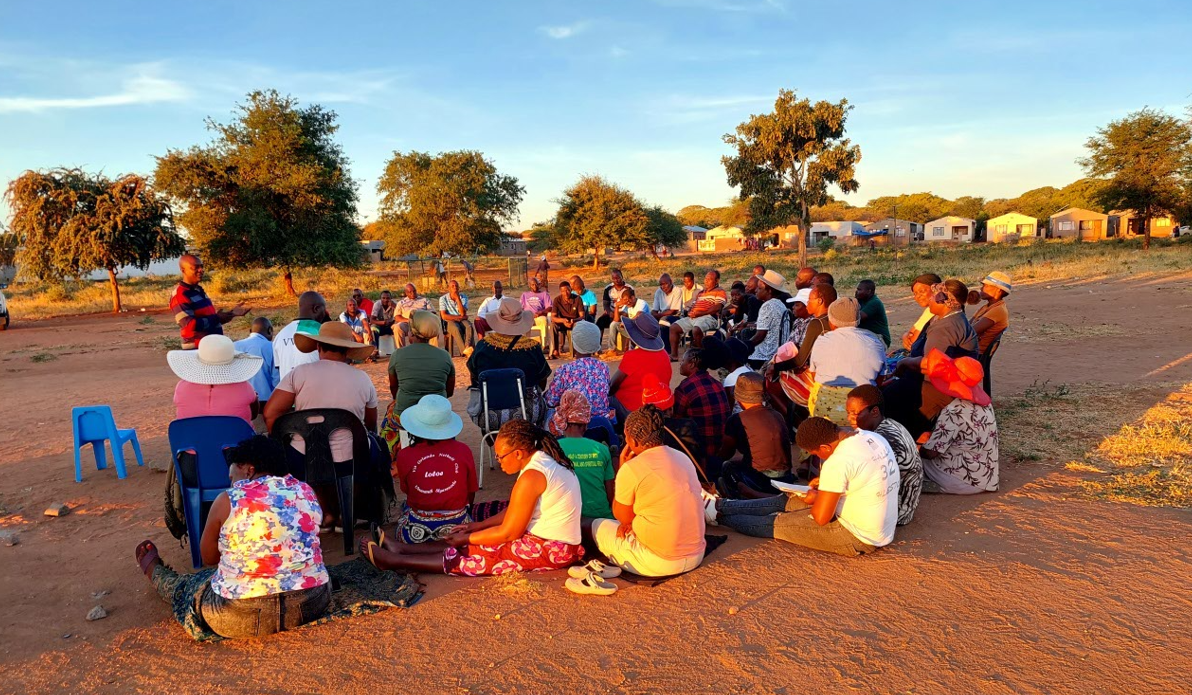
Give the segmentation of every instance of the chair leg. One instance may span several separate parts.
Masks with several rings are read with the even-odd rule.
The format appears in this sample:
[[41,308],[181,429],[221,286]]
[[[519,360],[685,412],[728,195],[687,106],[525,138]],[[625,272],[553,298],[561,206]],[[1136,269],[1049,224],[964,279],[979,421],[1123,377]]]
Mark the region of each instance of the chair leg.
[[104,470],[107,466],[107,460],[104,440],[92,442],[94,455],[95,457],[97,470]]
[[481,450],[480,457],[477,466],[478,487],[483,489],[483,478],[484,464],[487,451],[487,448],[484,443],[482,434]]
[[142,453],[136,433],[134,432],[129,440],[131,443],[136,459],[138,466],[145,466]]
[[352,555],[354,551],[354,526],[355,522],[354,507],[354,475],[349,475],[337,479],[337,484],[341,516],[343,527],[344,549],[345,555]]
[[82,444],[76,440],[74,447],[75,469],[75,478],[76,482],[81,483],[82,481],[81,464],[81,448]]
[[117,471],[118,479],[124,479],[127,475],[124,456],[123,443],[118,436],[110,440],[112,449],[113,460]]

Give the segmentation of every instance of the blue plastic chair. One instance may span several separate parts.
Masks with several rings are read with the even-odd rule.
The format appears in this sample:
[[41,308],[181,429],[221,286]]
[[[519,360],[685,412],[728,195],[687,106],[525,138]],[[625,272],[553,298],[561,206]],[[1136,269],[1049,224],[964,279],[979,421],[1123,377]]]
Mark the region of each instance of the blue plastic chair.
[[589,421],[587,431],[599,429],[605,431],[607,437],[609,450],[617,450],[620,446],[620,442],[613,424],[609,418],[604,416],[592,416]]
[[[184,512],[192,561],[196,570],[202,567],[200,541],[210,503],[231,485],[229,468],[224,451],[255,435],[253,428],[241,418],[229,416],[206,416],[175,420],[169,424],[168,435],[171,454],[175,463],[175,469],[183,494]],[[194,455],[180,456],[191,451]]]
[[76,407],[72,409],[72,422],[74,446],[76,482],[82,482],[81,455],[81,446],[91,444],[93,448],[97,469],[104,470],[107,466],[104,442],[110,440],[113,458],[119,479],[124,479],[127,475],[123,450],[124,444],[131,443],[139,466],[145,466],[135,429],[117,429],[110,405]]
[[528,419],[525,392],[525,373],[519,368],[486,369],[478,375],[478,382],[481,393],[482,420],[481,425],[482,438],[480,459],[478,463],[478,486],[483,487],[483,463],[488,457],[490,470],[495,468],[496,462],[495,452],[491,451],[500,429],[492,429],[491,411],[521,409],[522,419]]

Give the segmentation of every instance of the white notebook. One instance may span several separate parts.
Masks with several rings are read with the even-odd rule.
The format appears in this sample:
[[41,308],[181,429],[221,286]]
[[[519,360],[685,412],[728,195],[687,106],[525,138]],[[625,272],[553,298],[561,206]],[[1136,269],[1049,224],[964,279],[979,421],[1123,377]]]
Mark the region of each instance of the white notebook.
[[775,480],[771,480],[772,486],[782,492],[790,494],[805,494],[811,490],[809,486],[785,483]]

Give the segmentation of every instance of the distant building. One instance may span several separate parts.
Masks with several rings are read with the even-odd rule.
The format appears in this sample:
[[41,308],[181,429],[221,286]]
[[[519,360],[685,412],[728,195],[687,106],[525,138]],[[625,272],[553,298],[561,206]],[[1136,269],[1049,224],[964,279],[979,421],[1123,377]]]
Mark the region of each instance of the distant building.
[[697,242],[697,247],[700,252],[726,252],[742,250],[745,246],[746,237],[740,227],[723,225],[706,231],[704,239]]
[[923,241],[923,225],[906,219],[898,218],[885,218],[864,225],[864,231],[871,232],[886,231],[888,236],[892,231],[899,244],[906,244],[909,234],[912,241]]
[[1109,216],[1101,213],[1081,208],[1069,208],[1050,216],[1050,237],[1055,238],[1073,238],[1085,241],[1093,241],[1106,238],[1109,233]]
[[986,240],[993,243],[1004,242],[1013,242],[1025,239],[1031,239],[1039,237],[1038,219],[1016,212],[1011,212],[988,220],[986,230]]
[[527,251],[527,242],[518,234],[504,233],[500,242],[497,254],[501,256],[524,256]]
[[923,241],[930,243],[940,242],[969,243],[973,241],[976,223],[973,219],[954,216],[946,216],[923,224],[924,230]]
[[[1140,236],[1144,234],[1141,225],[1142,219],[1132,210],[1117,210],[1108,212],[1109,220],[1109,236]],[[1178,227],[1173,217],[1169,215],[1151,217],[1149,225],[1151,237],[1171,237]]]
[[699,226],[691,225],[687,225],[682,227],[687,235],[687,242],[685,246],[687,251],[695,252],[699,250],[698,244],[706,239],[707,229]]
[[365,251],[370,262],[374,263],[378,263],[385,260],[384,251],[386,242],[382,240],[362,240],[361,244]]
[[[865,224],[855,221],[827,221],[813,223],[810,227],[810,244],[817,244],[826,239],[831,239],[836,242],[850,242],[853,235],[865,231]],[[797,235],[794,240],[797,242]]]

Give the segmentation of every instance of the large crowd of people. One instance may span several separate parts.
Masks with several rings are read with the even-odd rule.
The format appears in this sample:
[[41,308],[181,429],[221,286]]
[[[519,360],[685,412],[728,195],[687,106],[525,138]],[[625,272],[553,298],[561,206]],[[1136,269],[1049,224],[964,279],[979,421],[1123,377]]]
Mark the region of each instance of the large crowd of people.
[[[217,311],[201,287],[203,263],[189,255],[182,260],[183,280],[171,301],[186,349],[169,353],[168,363],[180,379],[174,395],[177,418],[228,414],[255,424],[260,434],[229,453],[232,487],[215,501],[202,534],[202,560],[218,566],[208,589],[194,603],[194,616],[226,637],[259,636],[314,620],[329,595],[318,535],[344,525],[334,492],[302,483],[303,441],[276,437],[275,424],[294,409],[337,408],[354,414],[368,433],[370,460],[355,466],[396,510],[395,523],[375,525],[359,544],[360,555],[378,568],[472,576],[567,568],[574,593],[605,595],[617,591],[610,579],[624,573],[663,578],[696,569],[704,559],[709,524],[841,555],[870,554],[892,542],[899,526],[911,523],[924,493],[971,494],[998,490],[998,432],[986,381],[989,354],[1009,324],[1010,277],[994,271],[972,293],[960,279],[921,275],[908,288],[924,313],[896,341],[874,281],[861,279],[850,297],[836,287],[833,275],[801,267],[792,279],[759,265],[745,278],[728,284],[717,270],[660,276],[654,293],[640,292],[615,268],[601,291],[592,291],[578,274],[560,279],[552,296],[545,256],[518,299],[507,295],[501,281],[476,305],[450,280],[436,305],[408,284],[400,300],[384,289],[375,302],[354,289],[336,320],[316,291],[299,296],[297,318],[275,334],[268,319],[254,319],[249,336],[233,344],[221,327],[247,308]],[[497,435],[480,443],[515,481],[508,499],[478,503],[478,451],[458,440],[465,417]],[[478,386],[493,369],[518,370],[522,406],[487,411]],[[180,575],[162,564],[151,541],[137,547],[137,560],[163,597],[172,601]],[[353,365],[377,357],[382,336],[393,336],[395,348],[388,357],[389,403],[384,407],[368,374]],[[336,430],[328,442],[335,461],[353,459],[351,433]],[[469,393],[466,405],[452,407],[457,378],[455,356],[463,359]],[[249,625],[252,610],[271,619]],[[985,301],[970,319],[965,308]]]

